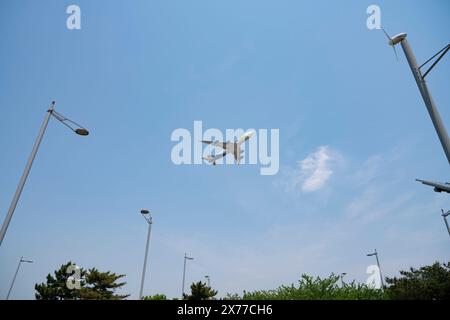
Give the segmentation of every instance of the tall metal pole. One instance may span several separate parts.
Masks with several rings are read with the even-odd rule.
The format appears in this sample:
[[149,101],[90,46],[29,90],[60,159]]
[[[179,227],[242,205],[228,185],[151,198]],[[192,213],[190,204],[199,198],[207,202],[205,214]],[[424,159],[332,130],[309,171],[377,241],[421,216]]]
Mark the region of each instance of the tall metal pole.
[[22,255],[19,261],[19,263],[16,270],[15,274],[12,281],[11,285],[7,294],[6,300],[8,300],[13,287],[17,276],[22,262],[30,263],[34,262],[30,260],[24,260]]
[[376,250],[375,248],[375,254],[378,267],[380,274],[380,276],[382,288],[383,290],[385,286],[384,285],[384,281],[380,265],[377,251]]
[[6,300],[8,300],[13,287],[18,273],[20,268],[20,266],[22,262],[23,256],[22,256],[19,261],[16,271],[14,276],[10,287],[7,295]]
[[426,106],[438,136],[447,158],[447,159],[450,164],[450,140],[445,127],[436,106],[430,93],[425,80],[421,73],[415,57],[409,44],[406,38],[406,34],[401,38],[403,38],[400,42],[418,87]]
[[442,209],[442,215],[447,228],[447,230],[450,236],[450,227],[447,220],[447,216],[450,215],[450,210],[445,213],[444,212]]
[[185,281],[186,265],[186,260],[192,260],[195,258],[190,257],[189,258],[185,252],[184,259],[183,275],[182,290],[182,297],[180,298],[184,299],[184,293]]
[[447,230],[450,236],[450,228],[446,218],[446,216],[443,216],[445,224],[446,224]]
[[184,259],[183,275],[182,286],[182,294],[181,299],[184,299],[184,295],[185,279],[186,263],[186,259],[187,257],[185,252]]
[[24,171],[11,203],[6,217],[3,223],[2,227],[0,231],[0,247],[1,245],[13,215],[22,191],[33,163],[46,129],[53,110],[56,102],[52,102],[52,104],[45,117],[41,126],[39,133],[35,142]]
[[151,232],[152,220],[151,214],[150,217],[147,221],[147,217],[146,219],[148,224],[148,230],[146,246],[145,253],[143,268],[141,282],[139,297],[140,301],[141,300],[143,296],[143,292],[145,277],[146,269],[148,254],[149,244]]

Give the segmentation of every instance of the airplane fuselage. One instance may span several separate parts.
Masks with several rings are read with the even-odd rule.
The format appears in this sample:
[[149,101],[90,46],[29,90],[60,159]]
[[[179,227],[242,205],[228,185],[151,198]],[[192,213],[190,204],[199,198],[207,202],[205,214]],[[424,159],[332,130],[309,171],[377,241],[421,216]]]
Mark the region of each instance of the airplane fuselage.
[[423,184],[428,185],[434,187],[434,191],[437,192],[445,192],[450,193],[450,184],[448,183],[443,183],[425,180],[416,179],[416,181],[420,182]]
[[239,165],[242,158],[242,153],[241,144],[250,139],[255,133],[254,131],[250,130],[241,136],[236,142],[232,142],[228,141],[227,142],[213,141],[206,141],[202,140],[203,143],[211,144],[224,150],[224,152],[216,157],[211,155],[204,159],[213,164],[214,165],[216,164],[216,160],[223,157],[227,154],[232,154]]

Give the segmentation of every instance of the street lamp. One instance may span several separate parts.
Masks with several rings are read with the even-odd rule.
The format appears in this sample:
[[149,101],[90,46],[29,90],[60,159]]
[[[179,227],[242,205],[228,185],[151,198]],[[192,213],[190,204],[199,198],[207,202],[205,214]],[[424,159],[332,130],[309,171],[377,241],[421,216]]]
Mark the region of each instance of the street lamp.
[[33,263],[33,261],[31,260],[27,260],[23,259],[23,256],[22,256],[19,261],[16,271],[14,276],[9,290],[7,295],[6,300],[8,300],[10,296],[10,294],[14,285],[17,275],[19,271],[20,266],[22,262],[25,263]]
[[210,277],[211,276],[207,275],[205,277],[207,281],[207,286],[210,287]]
[[[419,66],[407,39],[407,33],[400,33],[392,38],[385,32],[389,40],[388,44],[393,47],[395,52],[395,45],[400,44],[403,50],[417,85],[437,134],[447,159],[448,163],[450,163],[450,140],[447,132],[436,105],[427,86],[425,78],[450,49],[450,44],[448,44],[424,63]],[[434,186],[434,191],[439,192],[445,191],[450,193],[448,184],[418,179],[415,180],[427,185]],[[422,68],[434,59],[436,59],[427,70],[423,72]]]
[[342,287],[344,287],[344,281],[343,280],[344,276],[348,273],[343,272],[345,273],[341,273],[340,278]]
[[185,252],[184,259],[184,263],[183,274],[182,291],[182,299],[184,299],[184,293],[185,281],[186,265],[186,260],[194,260],[194,258],[190,257],[187,256]]
[[447,230],[450,236],[450,229],[449,225],[447,221],[447,216],[450,215],[450,210],[444,213],[444,212],[441,208],[443,218],[447,228]]
[[143,290],[145,278],[146,268],[148,253],[149,244],[151,231],[152,221],[152,217],[148,209],[142,209],[141,212],[142,216],[144,217],[148,224],[148,232],[146,245],[144,261],[140,288],[139,299],[141,300],[143,296]]
[[376,249],[375,248],[374,253],[367,254],[367,256],[375,256],[376,258],[378,268],[380,276],[381,283],[383,290],[384,288],[384,282],[382,274],[380,265],[378,257],[378,253]]
[[87,136],[90,132],[85,128],[71,120],[63,116],[54,110],[55,106],[55,101],[53,101],[50,107],[47,111],[47,113],[41,126],[39,133],[35,142],[24,171],[9,208],[1,229],[0,232],[0,247],[1,245],[13,215],[19,199],[29,173],[36,155],[44,134],[46,130],[50,117],[52,116],[70,129],[77,134],[83,136]]
[[[412,72],[429,114],[447,158],[447,159],[450,164],[450,140],[446,130],[436,106],[428,88],[425,79],[428,74],[450,49],[450,44],[447,45],[432,57],[426,61],[426,62],[419,66],[407,39],[407,33],[401,33],[391,38],[389,37],[389,45],[394,47],[395,51],[395,45],[400,43]],[[432,65],[428,69],[428,70],[422,73],[422,68],[435,58],[437,58]]]

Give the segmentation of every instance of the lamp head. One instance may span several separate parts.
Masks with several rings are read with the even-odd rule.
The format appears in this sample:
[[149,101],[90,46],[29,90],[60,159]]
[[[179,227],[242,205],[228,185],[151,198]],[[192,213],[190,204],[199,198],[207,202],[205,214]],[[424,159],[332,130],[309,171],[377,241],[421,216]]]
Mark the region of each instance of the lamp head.
[[21,259],[21,262],[29,263],[33,263],[33,261],[31,260]]
[[141,212],[141,214],[145,215],[149,214],[149,210],[145,209],[142,209]]
[[89,135],[89,131],[87,129],[81,128],[79,128],[75,130],[75,133],[79,134],[77,135],[85,136]]

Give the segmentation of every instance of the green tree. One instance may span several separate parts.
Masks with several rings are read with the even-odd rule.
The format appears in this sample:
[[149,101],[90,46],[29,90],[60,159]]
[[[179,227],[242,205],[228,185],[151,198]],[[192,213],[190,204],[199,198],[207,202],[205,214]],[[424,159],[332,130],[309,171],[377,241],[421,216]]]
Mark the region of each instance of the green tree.
[[217,291],[212,289],[212,288],[207,286],[206,284],[200,281],[196,283],[192,283],[191,287],[191,294],[189,295],[183,294],[183,298],[187,300],[204,300],[213,299],[216,294],[217,296]]
[[[73,276],[73,272],[69,274],[68,270],[69,266],[74,264],[72,262],[68,262],[68,263],[61,266],[58,270],[54,271],[54,276],[48,273],[46,283],[36,284],[35,287],[36,292],[35,296],[37,300],[67,300],[80,299],[80,294],[79,290],[69,289],[67,282],[69,277]],[[85,279],[86,271],[80,269],[80,285],[82,288],[85,284]]]
[[156,295],[145,296],[141,299],[144,300],[167,300],[167,298],[165,294],[154,294]]
[[332,274],[328,277],[324,278],[310,276],[303,274],[296,287],[294,284],[287,286],[283,285],[273,290],[264,290],[249,292],[244,291],[242,297],[236,294],[228,294],[226,299],[235,300],[319,300],[357,300],[386,299],[382,290],[374,289],[362,284],[356,284],[354,281],[343,286],[339,285],[340,276]]
[[400,271],[401,277],[386,278],[387,286],[386,293],[391,299],[412,300],[450,300],[450,262],[441,264],[439,262],[435,262],[434,264],[416,269],[412,268],[408,271]]
[[130,295],[122,295],[114,294],[116,290],[124,286],[127,283],[125,282],[116,283],[116,281],[124,277],[126,275],[117,275],[109,271],[105,272],[99,272],[96,268],[92,268],[86,272],[85,279],[86,285],[80,289],[80,298],[88,300],[88,299],[101,300],[119,300],[124,299]]
[[[69,300],[80,299],[84,300],[91,299],[101,300],[105,299],[112,300],[124,299],[130,295],[121,295],[115,294],[116,290],[124,286],[126,282],[115,283],[118,280],[126,275],[117,275],[109,271],[105,272],[101,272],[94,268],[88,270],[80,269],[74,272],[70,272],[69,266],[74,263],[69,262],[63,265],[59,269],[54,272],[54,276],[48,274],[46,283],[36,284],[35,287],[36,292],[35,296],[37,300]],[[71,288],[68,284],[68,280],[72,282],[75,278],[79,283],[79,288]]]

